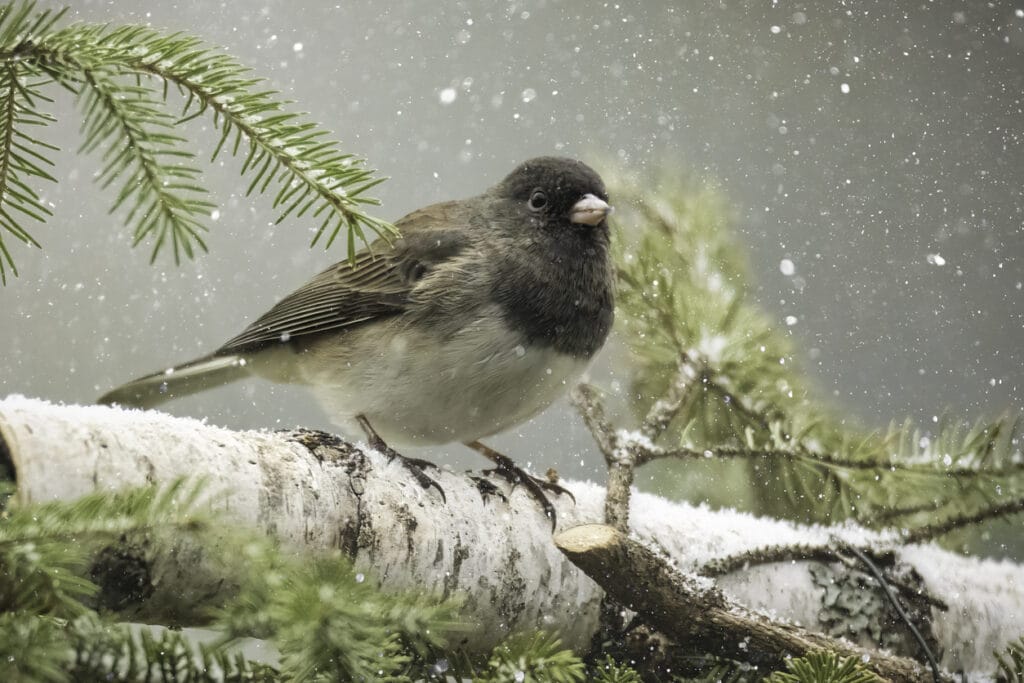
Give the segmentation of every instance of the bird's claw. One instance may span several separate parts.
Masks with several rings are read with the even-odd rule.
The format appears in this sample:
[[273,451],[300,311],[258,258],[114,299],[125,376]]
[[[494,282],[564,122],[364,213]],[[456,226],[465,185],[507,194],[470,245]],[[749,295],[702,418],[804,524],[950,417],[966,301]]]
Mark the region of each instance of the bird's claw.
[[367,436],[368,445],[386,456],[389,462],[397,459],[424,489],[435,488],[441,496],[443,502],[447,503],[446,495],[443,489],[437,481],[425,474],[423,470],[428,467],[437,469],[437,465],[425,460],[405,457],[396,451],[384,441],[374,429],[365,416],[359,415],[357,420]]

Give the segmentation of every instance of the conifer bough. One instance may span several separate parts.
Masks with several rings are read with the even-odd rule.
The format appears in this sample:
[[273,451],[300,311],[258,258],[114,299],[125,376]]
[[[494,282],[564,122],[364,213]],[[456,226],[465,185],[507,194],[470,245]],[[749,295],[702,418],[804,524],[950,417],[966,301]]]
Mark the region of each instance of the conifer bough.
[[[0,4],[0,282],[6,283],[7,271],[18,274],[5,234],[36,247],[39,243],[24,226],[25,219],[41,222],[53,214],[34,185],[40,180],[57,181],[46,169],[54,165],[48,155],[57,148],[41,140],[30,128],[48,125],[56,119],[43,109],[52,101],[45,93],[48,86],[59,85],[76,94],[82,113],[83,152],[99,151],[102,166],[97,178],[103,188],[119,183],[111,212],[120,211],[133,231],[133,243],[152,242],[151,261],[169,244],[176,263],[207,248],[201,234],[207,230],[202,220],[214,208],[200,182],[194,153],[183,148],[186,140],[173,131],[183,122],[209,114],[220,137],[210,161],[225,153],[242,159],[241,172],[248,180],[247,194],[273,192],[278,223],[290,216],[316,220],[318,228],[313,239],[330,247],[344,227],[348,238],[348,257],[355,258],[356,242],[369,243],[368,231],[387,239],[397,233],[391,224],[365,213],[364,207],[380,203],[366,193],[384,180],[361,159],[344,152],[321,126],[286,108],[291,102],[277,99],[274,91],[261,89],[263,82],[235,59],[195,37],[178,33],[166,34],[147,26],[116,26],[80,23],[57,27],[67,10],[39,10],[33,0]],[[185,99],[179,110],[170,102],[167,94],[172,87]]]

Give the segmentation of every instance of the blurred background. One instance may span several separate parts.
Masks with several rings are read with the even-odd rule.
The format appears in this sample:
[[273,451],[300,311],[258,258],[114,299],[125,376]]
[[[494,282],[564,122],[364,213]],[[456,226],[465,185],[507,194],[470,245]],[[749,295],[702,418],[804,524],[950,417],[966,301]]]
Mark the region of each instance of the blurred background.
[[[858,2],[848,7],[793,3],[558,2],[342,3],[74,0],[70,20],[140,24],[197,34],[235,55],[391,180],[375,189],[382,217],[393,220],[425,203],[477,194],[531,155],[559,154],[639,172],[669,165],[718,183],[734,210],[736,228],[749,250],[755,298],[793,338],[798,361],[826,400],[855,423],[877,428],[910,416],[926,427],[945,411],[968,418],[1022,411],[1024,347],[1024,2]],[[21,275],[0,292],[0,395],[18,393],[66,403],[89,402],[118,383],[213,350],[283,296],[344,254],[344,247],[308,249],[315,224],[291,220],[276,227],[269,197],[246,198],[237,162],[227,157],[208,167],[204,180],[220,208],[210,217],[209,254],[176,268],[166,255],[150,267],[146,247],[131,251],[129,230],[107,211],[114,198],[93,183],[98,159],[78,156],[78,115],[71,99],[59,93],[51,111],[60,119],[42,138],[60,146],[57,186],[43,187],[56,216],[33,231],[45,249],[12,248]],[[333,427],[303,390],[252,381],[167,404],[167,411],[234,428]],[[493,440],[493,445],[540,471],[554,465],[566,477],[603,479],[603,464],[581,422],[564,400],[535,420]],[[628,368],[612,343],[589,377],[613,393],[627,387]],[[458,445],[429,454],[455,468],[483,467],[483,460]],[[201,119],[184,131],[206,159],[218,140]]]

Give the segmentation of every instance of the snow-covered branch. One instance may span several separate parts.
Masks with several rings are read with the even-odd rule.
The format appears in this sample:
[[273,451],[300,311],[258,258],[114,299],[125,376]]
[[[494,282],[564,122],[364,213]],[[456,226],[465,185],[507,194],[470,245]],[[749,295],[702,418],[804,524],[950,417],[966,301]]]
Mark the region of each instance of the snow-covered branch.
[[[447,505],[434,490],[421,488],[402,466],[375,452],[316,431],[236,432],[155,412],[126,411],[103,407],[60,406],[21,397],[0,399],[0,470],[14,472],[20,502],[72,499],[85,493],[199,475],[210,481],[209,505],[230,521],[263,530],[290,545],[307,549],[342,548],[354,557],[359,568],[388,587],[421,588],[443,595],[465,595],[465,615],[480,625],[467,634],[469,649],[489,648],[511,629],[559,629],[566,643],[583,650],[597,627],[601,589],[563,556],[552,541],[549,524],[528,494],[521,490],[510,491],[503,480],[493,480],[504,498],[464,475],[443,470],[432,473],[447,493]],[[948,670],[990,671],[995,668],[992,652],[1024,633],[1024,569],[1016,564],[962,557],[929,545],[908,546],[856,527],[809,527],[732,512],[674,503],[649,495],[633,494],[629,513],[631,537],[664,555],[681,571],[695,572],[714,560],[754,552],[761,547],[841,544],[891,549],[894,560],[920,581],[922,590],[945,601],[950,609],[929,608],[930,628]],[[844,567],[812,560],[747,566],[715,579],[729,600],[816,631],[832,629],[825,606],[841,587]],[[225,597],[233,586],[197,547],[162,554],[146,549],[136,556],[146,585],[121,597],[121,611],[134,619],[200,623],[202,608]],[[577,497],[575,506],[567,497],[553,498],[561,531],[582,524],[603,522],[604,488],[589,482],[561,482]],[[863,615],[864,630],[849,635],[870,647],[873,614]],[[883,618],[885,629],[899,629]]]

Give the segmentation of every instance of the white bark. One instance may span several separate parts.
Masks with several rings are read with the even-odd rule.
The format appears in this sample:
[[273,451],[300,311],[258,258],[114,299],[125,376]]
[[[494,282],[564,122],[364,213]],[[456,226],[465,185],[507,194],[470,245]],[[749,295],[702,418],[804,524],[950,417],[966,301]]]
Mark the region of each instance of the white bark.
[[[446,491],[447,505],[433,489],[422,489],[401,465],[378,453],[291,432],[236,432],[151,411],[131,411],[95,406],[61,406],[15,396],[0,400],[0,461],[5,448],[16,473],[20,502],[74,499],[84,493],[200,475],[211,481],[209,504],[231,521],[263,530],[292,545],[309,549],[342,548],[355,555],[357,566],[389,587],[410,587],[466,596],[466,615],[481,625],[466,635],[471,648],[489,648],[511,628],[557,628],[570,646],[585,647],[597,624],[600,589],[562,556],[551,540],[550,525],[522,487],[510,493],[504,481],[491,479],[508,498],[484,497],[469,477],[443,470],[429,472]],[[947,670],[993,671],[993,653],[1024,633],[1024,568],[1017,564],[964,557],[927,545],[896,548],[897,556],[920,572],[930,593],[949,604],[948,612],[933,610],[934,628]],[[832,537],[856,545],[891,545],[894,540],[856,527],[807,527],[726,510],[714,511],[638,493],[633,496],[630,518],[634,538],[665,552],[683,572],[713,560],[775,544],[827,544]],[[818,625],[821,592],[808,573],[809,561],[753,567],[716,579],[726,594],[743,605],[814,628]],[[206,566],[198,549],[153,559],[151,594],[127,611],[134,618],[190,620],[190,601],[214,600],[231,587],[222,583],[215,567]],[[602,521],[603,488],[591,482],[562,482],[577,498],[555,497],[559,529]]]

